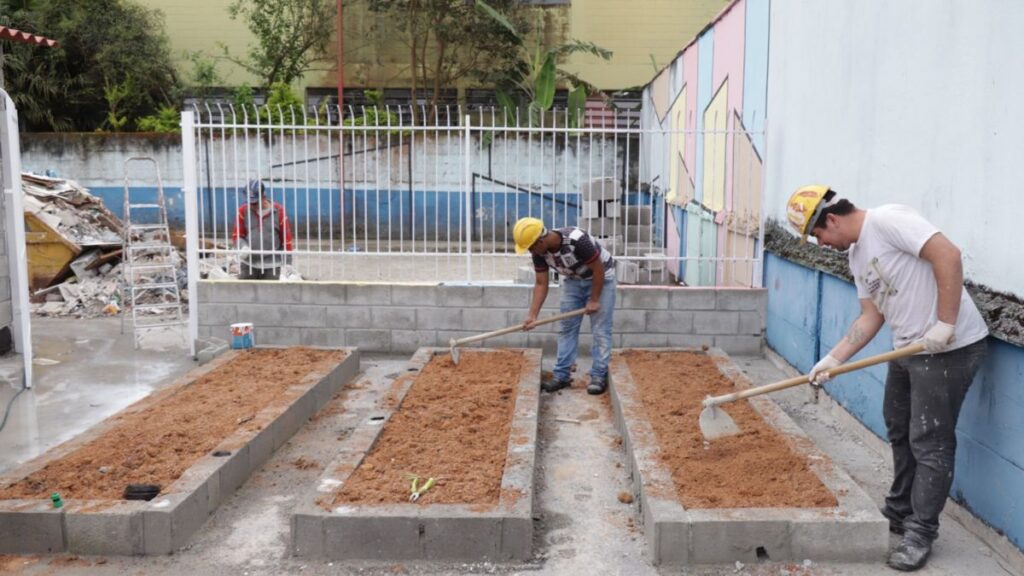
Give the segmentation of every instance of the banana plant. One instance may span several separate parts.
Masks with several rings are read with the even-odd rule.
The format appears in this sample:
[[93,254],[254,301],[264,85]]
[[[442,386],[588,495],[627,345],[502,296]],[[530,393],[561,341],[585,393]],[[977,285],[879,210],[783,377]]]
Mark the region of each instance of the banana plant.
[[[543,46],[541,33],[534,34],[532,40],[525,38],[506,17],[482,0],[475,0],[477,8],[492,18],[517,39],[520,52],[520,64],[507,79],[525,95],[530,125],[538,124],[543,113],[552,107],[558,81],[564,81],[572,86],[569,96],[569,122],[574,128],[579,125],[588,94],[597,93],[597,88],[576,75],[557,66],[558,59],[577,53],[589,54],[605,60],[611,60],[612,52],[593,43],[574,40],[549,48]],[[507,92],[498,88],[497,99],[504,110],[507,123],[514,121],[516,107],[514,98]]]

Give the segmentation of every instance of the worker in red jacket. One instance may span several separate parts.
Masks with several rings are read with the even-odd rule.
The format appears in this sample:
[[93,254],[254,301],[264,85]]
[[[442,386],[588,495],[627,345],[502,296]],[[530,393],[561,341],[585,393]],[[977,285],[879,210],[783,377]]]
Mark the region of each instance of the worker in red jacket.
[[232,239],[242,253],[240,265],[240,279],[266,280],[275,280],[279,278],[281,265],[291,265],[291,254],[284,254],[293,250],[293,241],[291,229],[285,210],[279,203],[273,202],[267,194],[263,183],[258,180],[250,180],[247,187],[247,203],[239,207]]

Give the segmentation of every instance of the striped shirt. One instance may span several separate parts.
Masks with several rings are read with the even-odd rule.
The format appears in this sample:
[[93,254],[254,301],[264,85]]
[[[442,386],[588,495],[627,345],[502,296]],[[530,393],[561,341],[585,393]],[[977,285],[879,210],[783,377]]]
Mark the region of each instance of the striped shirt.
[[598,258],[603,263],[606,274],[613,273],[615,265],[612,255],[587,233],[578,227],[567,227],[552,230],[561,236],[561,246],[556,252],[547,252],[542,256],[532,255],[535,272],[547,272],[551,267],[564,277],[578,279],[590,279],[593,271],[587,266]]

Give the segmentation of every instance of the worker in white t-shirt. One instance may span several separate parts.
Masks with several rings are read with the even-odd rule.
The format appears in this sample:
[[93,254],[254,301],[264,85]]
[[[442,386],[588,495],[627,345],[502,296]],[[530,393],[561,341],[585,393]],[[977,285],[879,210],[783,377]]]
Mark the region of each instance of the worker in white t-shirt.
[[805,186],[792,195],[787,206],[787,217],[804,242],[812,234],[820,245],[847,251],[862,311],[843,338],[811,369],[811,382],[820,387],[829,379],[829,370],[847,361],[874,337],[885,321],[889,323],[896,348],[920,341],[925,345],[926,352],[890,362],[885,387],[883,412],[894,461],[894,479],[882,513],[890,520],[890,531],[903,536],[901,544],[889,554],[888,566],[909,572],[924,566],[938,532],[939,518],[952,483],[956,444],[955,428],[964,397],[985,356],[988,331],[985,322],[964,287],[961,254],[958,248],[933,225],[909,207],[894,204],[861,210],[825,186]]

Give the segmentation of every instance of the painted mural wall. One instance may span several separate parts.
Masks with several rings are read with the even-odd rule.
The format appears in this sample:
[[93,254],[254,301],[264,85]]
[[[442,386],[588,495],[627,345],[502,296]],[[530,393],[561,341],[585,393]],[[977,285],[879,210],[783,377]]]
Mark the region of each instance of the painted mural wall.
[[764,122],[767,99],[769,0],[739,0],[726,7],[644,90],[644,126],[651,131],[644,155],[651,160],[643,175],[661,193],[666,206],[666,248],[669,256],[680,259],[675,271],[678,280],[688,285],[759,286],[761,273],[755,259],[760,241],[762,184],[765,147]]
[[1022,208],[1024,106],[1019,101],[1024,88],[1024,3],[1017,0],[951,0],[937,4],[929,0],[883,1],[791,0],[771,3],[770,82],[768,93],[772,159],[766,189],[767,215],[784,221],[784,201],[796,187],[810,182],[830,185],[862,208],[898,202],[912,206],[936,225],[963,250],[966,277],[1001,291],[1024,295],[1024,267],[1017,265],[1019,248],[1011,238],[1020,228]]

